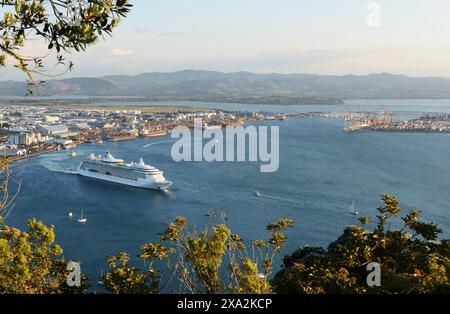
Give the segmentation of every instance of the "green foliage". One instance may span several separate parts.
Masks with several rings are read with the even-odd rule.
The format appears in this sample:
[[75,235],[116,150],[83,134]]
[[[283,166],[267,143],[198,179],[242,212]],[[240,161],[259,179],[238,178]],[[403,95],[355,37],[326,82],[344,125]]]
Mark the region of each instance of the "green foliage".
[[[321,248],[311,247],[303,248],[284,259],[283,268],[275,277],[272,282],[274,289],[277,293],[429,293],[450,293],[450,241],[438,241],[438,236],[441,231],[436,225],[418,221],[421,212],[413,211],[399,220],[404,223],[400,229],[392,229],[391,227],[400,211],[400,207],[396,198],[384,195],[382,199],[384,206],[378,208],[377,223],[373,231],[362,228],[370,223],[369,218],[360,218],[361,226],[349,226],[337,240],[329,245],[327,250]],[[368,287],[366,281],[367,274],[366,265],[372,262],[380,263],[382,283],[381,287]]]
[[64,52],[83,51],[89,46],[95,43],[98,38],[106,35],[111,35],[112,31],[119,23],[121,18],[125,17],[131,7],[127,0],[88,0],[86,5],[80,7],[80,19],[77,24],[67,18],[68,12],[71,8],[66,0],[0,0],[0,7],[4,13],[0,21],[0,67],[5,66],[8,58],[14,59],[16,67],[26,73],[32,85],[36,84],[32,79],[34,73],[44,74],[43,57],[22,55],[21,50],[27,41],[39,39],[45,40],[48,50],[56,52],[56,63],[66,65],[69,71],[74,65],[64,59]]
[[234,234],[222,223],[205,230],[198,234],[193,230],[187,231],[188,221],[182,217],[177,217],[166,229],[161,235],[161,240],[167,244],[153,243],[143,245],[139,256],[148,266],[144,272],[128,266],[128,257],[124,252],[118,255],[126,258],[119,259],[122,263],[118,268],[112,261],[117,261],[117,257],[110,258],[110,272],[104,276],[104,281],[109,291],[115,293],[153,293],[161,291],[161,280],[160,273],[155,266],[155,261],[158,261],[161,267],[167,267],[168,273],[173,275],[164,283],[164,287],[176,279],[181,289],[177,292],[200,293],[271,293],[271,289],[267,278],[271,272],[275,254],[280,251],[287,237],[282,233],[294,223],[289,219],[282,219],[267,226],[271,236],[267,241],[261,240],[252,241],[250,255],[243,240],[239,235]]
[[138,269],[129,265],[129,258],[127,253],[120,253],[116,255],[108,258],[108,264],[111,269],[111,271],[102,278],[107,289],[114,294],[131,294],[150,293],[156,291],[155,282],[147,285],[147,282],[152,278],[150,272],[140,273]]
[[66,282],[69,275],[68,262],[61,257],[63,252],[62,248],[55,243],[54,226],[48,227],[41,222],[34,219],[29,220],[27,232],[5,225],[5,220],[10,212],[17,193],[10,198],[8,184],[11,177],[9,172],[10,160],[0,156],[0,275],[0,294],[6,293],[17,294],[57,294],[80,293],[88,289],[87,276],[81,274],[81,287],[69,287]]
[[208,293],[219,293],[222,288],[219,276],[219,269],[222,263],[223,257],[227,249],[227,242],[230,236],[230,230],[224,225],[222,224],[212,229],[212,234],[210,237],[207,231],[202,232],[200,236],[191,238],[187,242],[188,244],[186,253],[186,258],[193,266],[196,273],[202,282],[205,288]]
[[41,222],[33,219],[28,222],[28,232],[23,232],[17,229],[6,226],[0,227],[0,294],[4,293],[17,294],[41,294],[80,293],[87,288],[85,275],[82,279],[83,282],[81,287],[72,288],[67,285],[67,280],[69,273],[67,270],[67,262],[60,258],[63,252],[60,246],[55,243],[54,227],[47,227]]
[[[107,290],[115,294],[160,293],[167,285],[178,286],[181,293],[243,293],[247,294],[292,293],[312,294],[329,293],[450,293],[450,240],[437,240],[441,230],[435,225],[419,221],[420,212],[414,211],[399,219],[400,208],[396,198],[384,195],[382,199],[384,205],[377,209],[377,224],[371,232],[365,227],[371,224],[370,218],[360,217],[360,226],[348,226],[341,236],[326,249],[315,247],[305,247],[284,258],[282,270],[270,281],[275,256],[284,246],[286,239],[285,231],[295,223],[289,219],[282,219],[267,225],[268,240],[244,241],[242,237],[234,233],[222,222],[197,234],[196,230],[188,230],[188,220],[178,216],[161,235],[161,243],[151,243],[142,245],[138,256],[144,265],[143,270],[131,265],[128,253],[121,253],[108,258],[109,272],[102,278]],[[0,224],[0,293],[35,294],[83,293],[88,290],[87,279],[83,274],[81,287],[72,288],[67,285],[67,262],[61,258],[63,250],[55,242],[54,227],[47,227],[41,222],[31,219],[26,232]],[[368,287],[366,265],[374,261],[381,265],[382,285],[378,287]],[[8,161],[0,159],[0,172],[4,175],[2,192],[7,194]],[[7,206],[0,204],[0,216]],[[169,278],[162,277],[164,267]],[[401,224],[398,230],[390,226]]]
[[129,257],[127,253],[120,253],[114,256],[108,258],[108,263],[110,270],[102,279],[105,286],[112,294],[138,294],[159,293],[160,277],[159,272],[154,266],[155,262],[160,261],[169,261],[169,256],[173,251],[173,250],[157,243],[149,243],[141,246],[141,252],[139,256],[147,266],[145,271],[141,272],[138,268],[129,265]]

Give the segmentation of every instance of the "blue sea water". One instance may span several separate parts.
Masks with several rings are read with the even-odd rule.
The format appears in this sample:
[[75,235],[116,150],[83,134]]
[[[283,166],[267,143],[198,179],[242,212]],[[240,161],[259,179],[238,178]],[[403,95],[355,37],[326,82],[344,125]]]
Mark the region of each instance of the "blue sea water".
[[[23,228],[29,218],[35,217],[56,228],[57,241],[64,249],[65,259],[82,260],[82,270],[90,275],[94,282],[99,278],[101,269],[106,271],[106,257],[121,251],[137,254],[140,245],[157,240],[165,225],[177,216],[186,216],[191,226],[200,230],[215,223],[206,215],[210,209],[226,212],[229,226],[246,240],[266,238],[265,224],[282,217],[289,217],[295,220],[295,227],[287,231],[288,239],[283,255],[305,245],[326,245],[340,234],[346,225],[357,223],[357,217],[348,213],[354,199],[361,215],[374,216],[376,207],[380,206],[379,194],[386,193],[397,196],[405,213],[413,208],[423,210],[423,219],[439,224],[444,231],[443,237],[450,237],[450,195],[449,190],[450,168],[450,134],[360,133],[349,134],[342,132],[345,123],[342,119],[312,118],[286,121],[261,122],[254,125],[276,125],[280,127],[280,169],[274,173],[260,173],[260,163],[241,163],[173,162],[170,154],[173,141],[170,137],[141,139],[103,144],[85,144],[75,148],[80,156],[71,158],[66,150],[18,162],[12,167],[16,178],[22,180],[22,186],[14,208],[6,220],[8,224]],[[102,154],[108,150],[127,161],[136,161],[140,158],[164,171],[166,177],[175,183],[169,193],[144,190],[88,179],[73,174],[80,161],[91,153]],[[82,209],[88,222],[85,226],[76,222]],[[438,112],[450,109],[450,101],[448,105],[436,105]],[[263,196],[255,196],[251,190],[258,190]],[[68,216],[69,211],[75,213],[72,221]],[[399,107],[410,111],[410,104]],[[271,109],[279,106],[265,107]]]

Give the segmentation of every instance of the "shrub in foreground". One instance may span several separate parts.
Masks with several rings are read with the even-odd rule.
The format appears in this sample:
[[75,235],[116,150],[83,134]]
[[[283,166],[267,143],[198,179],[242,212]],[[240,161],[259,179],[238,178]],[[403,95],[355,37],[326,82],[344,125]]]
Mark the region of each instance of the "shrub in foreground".
[[[377,209],[377,222],[375,228],[371,231],[366,228],[372,221],[367,218],[359,218],[360,225],[347,227],[341,236],[326,249],[317,247],[305,247],[284,258],[282,269],[271,282],[275,293],[299,293],[303,294],[336,293],[450,293],[450,240],[439,241],[438,236],[441,230],[434,224],[419,221],[420,212],[413,211],[401,218],[397,217],[400,211],[399,203],[396,198],[385,195],[381,197],[385,205]],[[365,267],[372,262],[381,264],[381,287],[368,287],[366,280],[368,273]],[[394,229],[393,224],[401,226]]]

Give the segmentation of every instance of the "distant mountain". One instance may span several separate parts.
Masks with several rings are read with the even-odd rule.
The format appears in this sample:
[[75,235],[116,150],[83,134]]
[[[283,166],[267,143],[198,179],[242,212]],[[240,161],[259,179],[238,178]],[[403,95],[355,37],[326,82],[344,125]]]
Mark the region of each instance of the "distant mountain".
[[[450,78],[430,77],[416,78],[385,73],[362,76],[351,75],[339,76],[333,76],[306,74],[258,74],[247,72],[226,73],[210,71],[185,70],[171,73],[146,73],[134,76],[119,75],[96,78],[81,77],[48,81],[36,90],[37,94],[52,95],[123,96],[140,96],[146,98],[158,100],[170,99],[231,102],[235,101],[253,103],[257,102],[288,103],[304,102],[309,103],[336,101],[340,99],[370,98],[374,99],[381,98],[450,98]],[[26,91],[24,82],[0,81],[0,96],[11,96],[24,95]]]

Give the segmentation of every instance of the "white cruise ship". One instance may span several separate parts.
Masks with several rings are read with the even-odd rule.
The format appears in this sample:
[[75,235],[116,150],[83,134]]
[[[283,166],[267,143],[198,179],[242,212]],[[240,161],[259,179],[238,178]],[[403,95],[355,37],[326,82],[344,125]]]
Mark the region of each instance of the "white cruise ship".
[[145,164],[142,157],[138,163],[134,163],[126,164],[123,160],[114,158],[110,152],[107,152],[103,157],[92,154],[79,165],[77,173],[82,176],[131,186],[148,189],[161,190],[167,190],[172,184],[172,182],[165,179],[163,175],[163,172],[150,165]]

